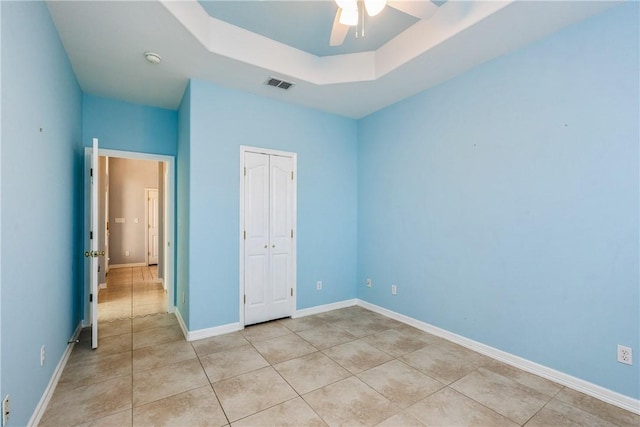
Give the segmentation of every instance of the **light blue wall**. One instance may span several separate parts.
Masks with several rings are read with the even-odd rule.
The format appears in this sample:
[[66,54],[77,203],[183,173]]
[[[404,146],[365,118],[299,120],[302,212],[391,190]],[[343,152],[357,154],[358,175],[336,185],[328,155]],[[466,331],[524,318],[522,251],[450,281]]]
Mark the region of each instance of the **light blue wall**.
[[[83,94],[82,115],[82,139],[85,147],[91,147],[93,138],[98,137],[100,149],[107,149],[140,153],[176,156],[177,152],[178,124],[178,115],[177,111],[142,105],[109,98]],[[83,295],[89,291],[84,286],[82,298],[84,318],[89,319],[89,308],[88,299]],[[89,234],[85,231],[90,229],[89,221],[88,203],[84,207],[84,237]],[[89,273],[87,269],[84,282],[89,284]]]
[[154,154],[176,156],[177,149],[178,115],[176,111],[126,102],[113,99],[83,94],[83,142],[85,147],[91,147],[93,137],[99,138],[100,148]]
[[[192,80],[190,86],[190,172],[189,252],[189,328],[195,330],[239,321],[239,149],[241,144],[298,153],[297,309],[355,298],[357,239],[357,127],[353,120],[291,105],[220,87],[202,80]],[[316,280],[323,280],[323,291],[315,291]]]
[[[2,332],[1,334],[2,328],[2,277],[1,273],[2,269],[2,187],[1,183],[2,169],[2,163],[0,159],[0,395],[2,399],[5,396],[1,393],[2,375]],[[0,127],[2,122],[2,67],[0,66]],[[2,133],[0,130],[0,153],[2,153]],[[2,37],[2,32],[0,27],[0,55],[1,55]],[[0,24],[2,21],[2,8],[0,5]],[[1,56],[0,57],[0,64],[1,66]]]
[[190,254],[189,250],[190,184],[190,142],[191,112],[191,83],[186,89],[178,111],[178,151],[176,172],[177,178],[177,195],[176,199],[177,209],[177,236],[176,291],[175,296],[176,306],[187,327],[190,328],[189,315],[189,276]]
[[[76,179],[81,173],[81,91],[44,2],[4,2],[0,4],[2,11],[2,189],[2,312],[2,379],[0,395],[11,394],[10,426],[26,425],[43,393],[80,319],[78,288],[83,257],[80,242],[82,189]],[[40,367],[40,348],[45,344],[47,357],[44,367]]]
[[[639,160],[638,2],[631,2],[571,27],[515,53],[486,64],[466,74],[359,121],[359,221],[358,294],[360,298],[638,399],[639,364],[628,366],[616,362],[616,344],[623,344],[639,350]],[[391,297],[390,284],[398,285],[398,296]],[[364,287],[366,277],[373,278],[373,289]]]

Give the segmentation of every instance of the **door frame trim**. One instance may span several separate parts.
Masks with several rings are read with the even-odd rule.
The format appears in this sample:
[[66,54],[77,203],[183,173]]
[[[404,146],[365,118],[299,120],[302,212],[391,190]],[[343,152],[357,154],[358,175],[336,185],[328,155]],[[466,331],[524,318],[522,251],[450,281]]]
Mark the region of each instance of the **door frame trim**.
[[[175,172],[175,156],[107,149],[98,147],[98,156],[102,156],[138,160],[148,160],[160,162],[165,162],[166,166],[165,198],[164,202],[166,207],[166,215],[164,219],[165,235],[165,246],[164,251],[165,261],[164,266],[165,272],[164,279],[165,287],[167,294],[167,313],[174,313],[176,309],[174,304],[175,286]],[[88,319],[89,313],[88,298],[83,298],[83,318]],[[85,147],[85,154],[93,148]],[[88,326],[87,319],[82,324]],[[85,210],[87,203],[85,199]]]
[[293,164],[293,171],[295,179],[293,181],[293,230],[292,255],[293,295],[291,301],[291,311],[292,317],[295,313],[297,308],[297,201],[297,153],[293,152],[241,145],[240,150],[239,185],[239,229],[238,233],[239,243],[239,323],[243,329],[245,325],[244,294],[245,294],[244,277],[244,238],[243,234],[244,228],[244,197],[245,193],[244,184],[244,156],[246,152],[250,152],[269,155],[274,155],[292,158]]
[[[155,191],[159,192],[159,187],[145,187],[145,241],[146,265],[149,266],[149,253],[150,249],[149,244],[149,196],[150,191]],[[159,179],[164,179],[164,177],[159,177]],[[160,206],[157,207],[160,209]],[[155,264],[158,265],[158,263]]]

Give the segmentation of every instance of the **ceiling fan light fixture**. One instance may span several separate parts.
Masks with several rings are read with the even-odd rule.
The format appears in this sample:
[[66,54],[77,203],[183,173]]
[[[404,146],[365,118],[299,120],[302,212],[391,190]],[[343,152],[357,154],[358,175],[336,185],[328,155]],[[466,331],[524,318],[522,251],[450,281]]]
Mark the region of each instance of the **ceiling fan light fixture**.
[[336,0],[336,4],[342,9],[356,9],[357,11],[357,1],[355,0]]
[[344,25],[351,26],[356,26],[358,23],[358,11],[357,7],[354,9],[349,9],[343,8],[341,9],[339,22]]
[[364,0],[365,8],[367,12],[368,15],[372,17],[377,15],[378,14],[385,8],[387,0]]

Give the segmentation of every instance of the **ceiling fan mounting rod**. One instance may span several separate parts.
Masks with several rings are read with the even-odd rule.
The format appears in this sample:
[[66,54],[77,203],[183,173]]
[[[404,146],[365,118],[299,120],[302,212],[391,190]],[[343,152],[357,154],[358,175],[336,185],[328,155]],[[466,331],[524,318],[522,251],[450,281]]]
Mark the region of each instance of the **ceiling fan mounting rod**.
[[[365,12],[364,14],[366,3],[362,0],[358,0],[356,4],[358,12],[358,22],[356,25],[355,39],[361,38],[365,38]],[[357,31],[360,27],[360,32]]]
[[361,14],[362,16],[362,20],[361,37],[364,38],[365,38],[365,14],[364,12],[365,6],[364,4],[362,5],[363,13]]
[[365,13],[371,17],[375,16],[381,12],[387,4],[387,0],[335,0],[338,7],[335,17],[330,38],[330,46],[340,46],[344,41],[349,31],[349,27],[355,27],[355,38],[365,38],[365,22],[366,20]]

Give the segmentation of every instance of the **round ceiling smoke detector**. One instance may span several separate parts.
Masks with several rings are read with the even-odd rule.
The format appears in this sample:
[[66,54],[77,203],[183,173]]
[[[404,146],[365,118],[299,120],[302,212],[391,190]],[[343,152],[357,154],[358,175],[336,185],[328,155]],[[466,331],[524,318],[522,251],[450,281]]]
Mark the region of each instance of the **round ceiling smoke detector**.
[[151,63],[154,64],[159,64],[161,61],[161,56],[153,52],[145,52],[144,55],[146,60]]

